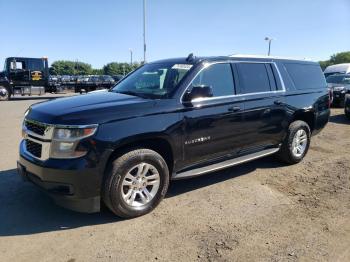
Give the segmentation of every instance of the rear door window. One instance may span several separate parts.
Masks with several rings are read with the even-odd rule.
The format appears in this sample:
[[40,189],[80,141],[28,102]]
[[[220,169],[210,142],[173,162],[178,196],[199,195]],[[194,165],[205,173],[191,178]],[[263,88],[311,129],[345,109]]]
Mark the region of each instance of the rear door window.
[[237,64],[239,75],[239,79],[241,84],[243,88],[241,92],[245,94],[254,93],[259,93],[272,91],[271,84],[273,87],[273,91],[277,90],[276,89],[276,84],[274,79],[269,80],[269,74],[273,74],[272,69],[266,67],[267,65],[263,63],[239,63]]
[[204,85],[212,87],[214,97],[225,96],[234,94],[234,82],[231,67],[231,65],[227,63],[220,63],[218,64],[214,64],[205,69],[200,72],[192,82],[192,86],[199,85]]
[[310,64],[292,63],[283,63],[294,84],[297,90],[298,89],[315,89],[328,87],[327,86],[323,73],[319,65]]

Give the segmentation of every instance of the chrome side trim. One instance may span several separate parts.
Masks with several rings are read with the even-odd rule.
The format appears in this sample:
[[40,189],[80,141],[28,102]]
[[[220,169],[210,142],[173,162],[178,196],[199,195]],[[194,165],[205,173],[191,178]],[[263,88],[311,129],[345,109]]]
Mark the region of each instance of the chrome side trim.
[[[278,76],[279,80],[280,79],[283,91],[286,92],[286,89],[284,80],[276,63],[274,61],[273,65],[275,68],[277,72]],[[277,83],[276,84],[277,86]]]
[[217,64],[224,64],[243,63],[247,63],[266,64],[270,64],[274,66],[277,72],[278,76],[275,76],[280,79],[282,87],[282,90],[271,91],[261,92],[242,94],[236,94],[224,96],[220,96],[207,98],[199,98],[194,100],[193,102],[194,102],[219,99],[234,97],[250,96],[254,95],[263,94],[286,93],[286,89],[285,84],[279,69],[276,63],[277,62],[263,61],[242,61],[229,60],[225,61],[211,62],[206,62],[205,66],[200,70],[199,70],[185,89],[180,98],[180,102],[183,103],[183,97],[195,78],[204,70],[210,66]]
[[197,98],[191,101],[194,102],[200,102],[210,100],[216,100],[228,98],[241,97],[245,96],[244,97],[253,95],[268,94],[274,94],[285,93],[285,91],[283,90],[278,90],[276,91],[260,92],[245,94],[232,95],[224,96],[213,97],[205,98]]
[[184,179],[187,178],[198,176],[220,170],[247,162],[270,155],[271,155],[279,151],[280,148],[270,148],[272,149],[267,149],[262,151],[247,155],[231,159],[204,167],[198,168],[183,172],[173,174],[172,176],[172,180]]

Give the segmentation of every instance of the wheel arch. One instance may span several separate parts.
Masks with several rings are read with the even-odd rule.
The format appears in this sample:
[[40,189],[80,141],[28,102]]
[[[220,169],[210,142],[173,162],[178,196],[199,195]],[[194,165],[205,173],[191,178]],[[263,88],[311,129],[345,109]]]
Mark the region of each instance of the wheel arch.
[[305,122],[309,125],[311,133],[314,131],[315,127],[316,116],[314,111],[312,110],[304,110],[302,111],[298,111],[294,114],[290,123],[292,123],[295,121],[300,120]]
[[113,150],[108,159],[105,168],[104,173],[107,171],[109,166],[112,162],[114,160],[123,154],[131,150],[138,148],[145,148],[153,150],[159,154],[163,157],[167,164],[169,169],[169,173],[171,174],[174,167],[175,152],[174,145],[170,138],[164,135],[156,134],[158,135],[151,134],[146,135],[129,137],[120,142],[114,146]]

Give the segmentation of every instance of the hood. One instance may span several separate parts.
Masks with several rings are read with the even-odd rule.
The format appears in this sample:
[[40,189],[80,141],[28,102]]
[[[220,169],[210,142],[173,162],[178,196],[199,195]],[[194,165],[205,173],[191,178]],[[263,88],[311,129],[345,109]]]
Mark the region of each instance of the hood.
[[349,88],[350,86],[349,84],[339,83],[328,83],[328,87],[331,88],[338,87],[342,87]]
[[30,107],[26,118],[49,124],[74,125],[99,124],[126,118],[139,116],[140,113],[144,114],[153,109],[156,101],[112,92],[98,92],[95,93],[64,98],[60,98],[36,104]]

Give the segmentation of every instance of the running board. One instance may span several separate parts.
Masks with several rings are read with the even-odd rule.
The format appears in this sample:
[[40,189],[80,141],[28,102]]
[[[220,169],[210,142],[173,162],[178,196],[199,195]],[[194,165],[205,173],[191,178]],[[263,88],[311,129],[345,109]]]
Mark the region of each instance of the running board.
[[266,149],[262,151],[247,155],[228,160],[218,163],[203,167],[194,169],[188,171],[177,173],[175,173],[172,177],[173,180],[175,180],[193,177],[216,171],[237,165],[247,162],[270,155],[271,155],[279,151],[280,148],[269,148],[271,149]]

